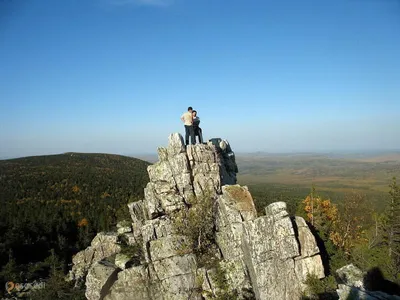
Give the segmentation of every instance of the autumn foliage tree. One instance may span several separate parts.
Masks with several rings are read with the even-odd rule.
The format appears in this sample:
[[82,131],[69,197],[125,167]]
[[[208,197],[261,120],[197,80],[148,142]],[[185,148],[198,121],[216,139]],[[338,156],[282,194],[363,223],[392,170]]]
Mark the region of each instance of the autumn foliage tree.
[[305,213],[306,211],[307,221],[310,223],[323,235],[329,236],[333,226],[338,217],[338,211],[336,206],[328,199],[324,199],[320,196],[316,194],[314,187],[312,191],[303,201],[303,205]]
[[336,246],[344,251],[346,255],[350,255],[353,248],[356,244],[367,242],[364,236],[365,233],[364,226],[366,219],[370,214],[367,208],[365,196],[361,194],[352,192],[354,193],[346,194],[343,205],[339,205],[338,214],[333,227],[333,231],[331,232],[329,237]]
[[363,237],[363,233],[365,198],[364,196],[355,193],[346,195],[343,205],[339,206],[332,203],[330,199],[326,199],[316,194],[315,189],[313,189],[310,195],[305,198],[303,202],[304,211],[306,212],[308,222],[312,224],[321,236],[323,240],[330,241],[347,255],[349,256],[352,248],[358,243],[364,241]]
[[84,227],[88,226],[88,220],[85,218],[81,219],[78,223],[78,227]]

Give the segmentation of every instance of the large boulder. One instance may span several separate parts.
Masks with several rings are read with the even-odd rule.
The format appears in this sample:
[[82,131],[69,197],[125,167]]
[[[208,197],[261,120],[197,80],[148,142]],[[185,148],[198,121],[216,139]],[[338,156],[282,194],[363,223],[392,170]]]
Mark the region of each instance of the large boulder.
[[[250,276],[255,294],[257,299],[287,299],[300,297],[301,291],[299,285],[299,281],[296,276],[294,258],[300,257],[300,248],[296,238],[292,223],[288,215],[282,216],[278,214],[272,215],[267,215],[245,223],[245,233],[243,237],[243,250],[245,263],[249,270]],[[269,206],[282,206],[282,203],[274,203]]]
[[79,281],[84,279],[88,271],[93,264],[113,255],[121,251],[121,247],[118,243],[118,233],[114,232],[99,232],[92,241],[90,246],[86,249],[77,253],[72,259],[73,267],[69,274],[69,280]]
[[141,266],[137,266],[126,269],[118,273],[117,279],[110,289],[108,293],[104,298],[104,300],[143,300],[162,299],[162,297],[159,293],[159,288],[157,284],[150,281],[149,276],[148,268],[142,265]]
[[103,299],[108,292],[111,287],[117,279],[118,268],[114,265],[108,262],[104,261],[105,262],[96,262],[90,269],[87,275],[86,280],[86,290],[85,295],[88,300],[96,300]]

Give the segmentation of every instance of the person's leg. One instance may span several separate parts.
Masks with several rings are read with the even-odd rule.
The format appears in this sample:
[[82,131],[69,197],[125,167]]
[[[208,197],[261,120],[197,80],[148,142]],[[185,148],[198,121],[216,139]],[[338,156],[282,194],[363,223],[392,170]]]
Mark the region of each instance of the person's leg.
[[192,126],[185,125],[185,144],[188,145],[189,143],[190,127]]
[[198,129],[199,143],[202,144],[203,143],[202,130],[199,126]]
[[195,143],[196,141],[196,136],[198,136],[198,127],[194,127],[194,131]]
[[193,126],[189,126],[190,128],[191,142],[192,146],[193,145],[196,143],[195,139]]

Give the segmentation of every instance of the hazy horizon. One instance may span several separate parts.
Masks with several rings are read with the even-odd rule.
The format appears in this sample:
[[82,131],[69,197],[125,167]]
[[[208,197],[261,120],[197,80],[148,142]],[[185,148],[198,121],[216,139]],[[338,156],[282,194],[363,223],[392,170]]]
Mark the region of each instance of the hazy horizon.
[[322,1],[243,1],[163,0],[157,1],[135,0],[121,1],[117,0],[45,1],[0,1],[1,20],[0,47],[0,157],[16,157],[64,152],[137,153],[154,153],[157,147],[167,145],[168,135],[173,132],[184,132],[180,116],[190,105],[198,110],[205,138],[221,137],[229,140],[235,152],[319,152],[381,150],[400,149],[400,55],[400,1],[354,1],[340,0],[330,3]]
[[[256,157],[257,156],[301,156],[329,156],[327,157],[336,156],[340,158],[348,156],[349,157],[373,157],[385,155],[390,154],[400,155],[400,149],[384,150],[378,150],[350,151],[346,150],[330,151],[300,151],[296,152],[292,151],[286,152],[276,152],[256,151],[242,152],[233,150],[237,157],[243,157],[252,155]],[[149,158],[157,160],[158,155],[156,151],[152,152],[140,153],[122,153],[100,152],[92,152],[70,151],[64,151],[66,152],[38,153],[38,154],[14,156],[0,156],[0,160],[3,160],[19,158],[34,156],[56,155],[69,153],[100,154],[104,154],[119,155],[143,159],[145,158]]]

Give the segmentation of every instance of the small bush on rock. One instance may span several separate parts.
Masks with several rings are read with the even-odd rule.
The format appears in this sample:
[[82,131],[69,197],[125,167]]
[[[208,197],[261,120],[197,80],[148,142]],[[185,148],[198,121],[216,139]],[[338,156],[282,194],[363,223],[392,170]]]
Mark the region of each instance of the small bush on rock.
[[333,276],[329,276],[322,279],[319,279],[316,275],[312,274],[308,274],[307,279],[305,283],[308,287],[307,292],[307,297],[303,297],[303,299],[337,299],[337,295],[336,291],[337,285],[335,278]]
[[213,216],[215,199],[208,193],[200,197],[193,197],[190,202],[191,204],[189,208],[182,209],[173,215],[173,224],[174,230],[177,234],[186,236],[188,239],[188,243],[183,246],[182,253],[195,252],[199,266],[204,265],[214,257],[214,251],[216,250],[215,243],[214,225]]
[[141,240],[137,240],[135,244],[129,244],[128,240],[126,236],[122,234],[118,236],[118,238],[121,249],[120,253],[130,257],[131,261],[131,265],[136,265],[134,266],[140,265],[141,261],[145,260],[144,259],[144,255],[142,246],[142,242]]
[[217,296],[213,299],[220,300],[231,300],[238,299],[238,295],[236,290],[231,290],[227,279],[227,270],[223,268],[219,263],[216,268],[216,272],[214,273],[213,280],[216,284]]

